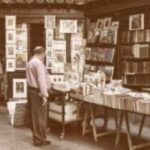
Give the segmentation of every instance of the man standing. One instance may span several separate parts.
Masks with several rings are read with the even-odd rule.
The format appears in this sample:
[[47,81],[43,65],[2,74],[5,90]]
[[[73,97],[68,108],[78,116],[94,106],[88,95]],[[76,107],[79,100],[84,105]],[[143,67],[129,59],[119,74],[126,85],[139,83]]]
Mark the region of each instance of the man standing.
[[34,48],[34,55],[28,63],[27,66],[27,71],[26,71],[28,87],[29,110],[31,119],[31,127],[33,135],[33,143],[35,146],[46,145],[50,144],[50,141],[47,141],[46,138],[47,117],[47,106],[48,90],[49,86],[50,88],[50,83],[47,77],[48,75],[46,68],[44,64],[45,54],[45,50],[43,47],[39,46],[38,46]]

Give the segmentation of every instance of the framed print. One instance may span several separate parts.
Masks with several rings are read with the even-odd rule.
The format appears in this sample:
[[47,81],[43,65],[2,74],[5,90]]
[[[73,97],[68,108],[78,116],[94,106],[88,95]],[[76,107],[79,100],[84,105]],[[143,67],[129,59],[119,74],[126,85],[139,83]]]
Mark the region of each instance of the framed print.
[[45,17],[45,27],[46,29],[51,28],[55,28],[55,24],[56,18],[54,15],[48,15],[46,16]]
[[135,15],[131,15],[129,18],[129,30],[137,30],[144,29],[144,14],[137,14]]
[[66,62],[66,52],[64,52],[60,50],[54,50],[53,53],[53,57],[55,62],[58,63],[62,63]]
[[60,33],[77,33],[77,20],[60,20]]
[[54,30],[54,39],[57,40],[65,40],[66,36],[65,33],[60,33],[60,29],[59,31],[60,27],[60,20],[57,19],[56,22],[56,26]]
[[65,82],[64,81],[64,75],[49,75],[51,83],[53,84],[57,84]]
[[104,19],[98,19],[96,23],[96,29],[101,30],[103,27],[104,23]]
[[16,58],[16,45],[14,44],[6,44],[6,58]]
[[14,72],[15,70],[15,59],[6,59],[6,72]]
[[66,41],[64,40],[54,40],[53,43],[53,49],[56,50],[61,50],[65,51],[66,49]]
[[49,28],[47,29],[46,30],[46,40],[53,39],[54,35],[54,30],[50,28]]
[[47,49],[52,48],[53,48],[53,40],[51,38],[50,40],[46,40],[46,47]]
[[6,43],[9,44],[15,44],[16,42],[16,30],[6,30]]
[[26,79],[13,79],[13,98],[27,98],[27,83]]
[[17,53],[16,56],[16,70],[25,70],[26,69],[27,57],[27,53]]
[[15,29],[16,27],[16,16],[6,16],[5,19],[5,25],[6,29]]
[[53,49],[47,49],[46,52],[46,57],[48,58],[52,58],[53,56]]
[[111,19],[111,17],[108,17],[104,18],[104,23],[103,28],[106,29],[110,28],[111,24],[112,17]]
[[86,47],[85,52],[85,58],[86,60],[90,60],[91,56],[91,50],[93,50],[89,47]]
[[52,69],[51,70],[52,73],[64,73],[64,63],[55,62],[53,65]]
[[72,38],[71,41],[71,50],[78,51],[79,51],[83,48],[82,43],[83,40],[80,38]]
[[46,68],[48,69],[52,69],[54,61],[53,59],[46,59]]

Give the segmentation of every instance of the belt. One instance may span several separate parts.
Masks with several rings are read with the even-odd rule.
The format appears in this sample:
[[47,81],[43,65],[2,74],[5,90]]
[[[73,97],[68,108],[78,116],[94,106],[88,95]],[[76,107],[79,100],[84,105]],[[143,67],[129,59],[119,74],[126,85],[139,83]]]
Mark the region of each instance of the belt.
[[41,89],[34,87],[29,87],[28,86],[29,90],[34,90],[39,91]]

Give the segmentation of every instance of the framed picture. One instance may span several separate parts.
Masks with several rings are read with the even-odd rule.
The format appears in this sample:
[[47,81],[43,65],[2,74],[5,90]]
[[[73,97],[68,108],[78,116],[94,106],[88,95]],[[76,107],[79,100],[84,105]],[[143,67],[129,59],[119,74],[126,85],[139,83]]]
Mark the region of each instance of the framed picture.
[[96,23],[96,29],[101,30],[103,27],[104,23],[104,19],[98,19]]
[[80,38],[72,38],[71,41],[71,50],[75,51],[79,51],[83,48],[82,43],[83,40]]
[[131,15],[129,18],[129,30],[137,30],[144,29],[144,14],[137,14],[135,15]]
[[86,60],[90,60],[91,56],[91,48],[87,47],[86,46],[85,53],[85,58]]
[[46,57],[48,58],[52,58],[53,56],[53,49],[47,49],[46,52]]
[[16,30],[6,30],[6,43],[9,44],[15,44],[16,42]]
[[52,73],[64,73],[64,63],[55,62],[51,70]]
[[14,72],[15,70],[15,59],[6,59],[6,72]]
[[61,50],[65,51],[66,49],[66,41],[64,40],[54,40],[53,43],[53,49],[57,50]]
[[16,58],[16,45],[14,44],[6,44],[6,58]]
[[5,19],[5,25],[6,29],[15,29],[16,27],[16,16],[6,16]]
[[13,79],[13,98],[27,98],[27,83],[26,79]]
[[110,28],[111,24],[112,17],[111,19],[111,17],[108,17],[104,18],[104,23],[103,28],[106,29]]
[[60,20],[60,33],[77,33],[77,20]]
[[50,28],[49,28],[47,29],[46,30],[46,40],[53,39],[54,35],[54,30]]
[[54,84],[60,84],[64,82],[64,75],[49,75],[51,83]]
[[27,57],[27,53],[17,53],[16,56],[16,70],[25,70],[26,69]]
[[58,63],[62,63],[66,62],[66,52],[64,52],[60,50],[54,50],[53,53],[53,57],[55,62]]
[[54,15],[48,15],[46,16],[45,17],[45,26],[46,30],[48,28],[55,28],[55,24],[56,18]]
[[51,38],[50,40],[46,40],[46,47],[47,49],[52,48],[53,48],[53,40]]
[[46,59],[46,68],[48,69],[52,69],[54,61],[53,59]]

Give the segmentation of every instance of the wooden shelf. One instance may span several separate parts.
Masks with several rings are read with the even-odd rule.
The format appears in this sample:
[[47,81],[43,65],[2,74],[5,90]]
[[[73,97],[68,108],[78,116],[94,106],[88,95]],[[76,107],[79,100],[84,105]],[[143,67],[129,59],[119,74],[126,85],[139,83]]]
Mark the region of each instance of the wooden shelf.
[[86,60],[87,65],[88,64],[99,65],[107,65],[112,66],[114,64],[111,62],[104,61],[90,60]]
[[87,43],[87,47],[99,47],[97,46],[101,47],[105,47],[114,48],[117,46],[115,44],[107,43]]
[[143,87],[149,88],[150,86],[150,85],[146,85],[138,84],[123,84],[124,87],[129,87],[133,88],[131,87],[136,88],[136,87],[139,88],[145,88]]
[[123,60],[136,61],[150,61],[150,58],[146,57],[137,58],[133,57],[124,57],[120,58]]
[[129,45],[142,44],[150,44],[150,40],[149,42],[138,42],[128,43],[124,43],[120,44],[123,46],[125,45]]

